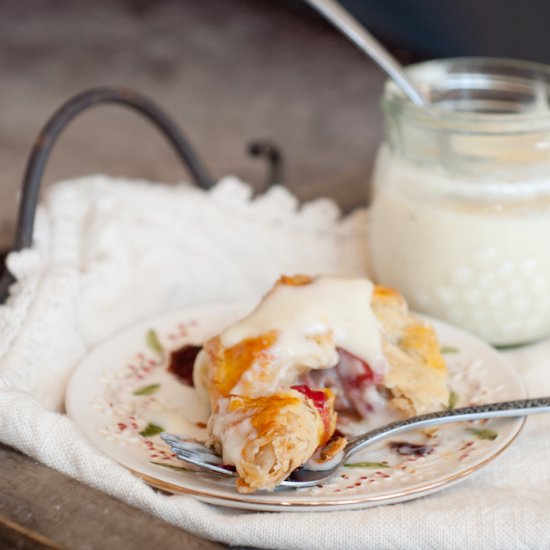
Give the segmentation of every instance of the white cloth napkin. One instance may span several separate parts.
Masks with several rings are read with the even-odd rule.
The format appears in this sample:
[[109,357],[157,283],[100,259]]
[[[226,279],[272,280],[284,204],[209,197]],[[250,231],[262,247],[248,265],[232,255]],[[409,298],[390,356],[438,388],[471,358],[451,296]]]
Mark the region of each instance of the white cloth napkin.
[[[530,417],[526,428],[504,457],[456,486],[417,501],[356,511],[299,514],[245,512],[204,504],[189,496],[163,496],[92,447],[61,409],[66,381],[79,358],[95,343],[127,325],[176,307],[212,301],[258,297],[283,273],[367,274],[366,213],[363,209],[342,220],[334,203],[323,198],[298,208],[296,198],[278,186],[252,201],[249,187],[233,178],[225,178],[209,193],[185,185],[169,186],[95,176],[57,184],[51,189],[37,216],[34,248],[8,256],[8,265],[17,278],[9,302],[0,308],[0,440],[61,471],[200,536],[235,545],[288,549],[364,548],[542,548],[550,545],[550,416]],[[525,378],[531,395],[550,395],[550,340],[507,354]]]

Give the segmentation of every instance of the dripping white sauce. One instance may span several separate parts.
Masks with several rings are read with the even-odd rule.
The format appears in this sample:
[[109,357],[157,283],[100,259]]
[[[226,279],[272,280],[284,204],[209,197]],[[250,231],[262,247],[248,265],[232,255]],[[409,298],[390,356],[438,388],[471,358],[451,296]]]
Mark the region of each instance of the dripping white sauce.
[[[342,348],[368,363],[375,373],[384,374],[386,362],[382,352],[379,324],[371,308],[373,283],[364,278],[340,278],[324,276],[314,279],[312,283],[300,286],[280,285],[273,289],[250,315],[226,329],[221,335],[222,344],[228,348],[246,339],[256,338],[271,331],[277,331],[277,338],[269,350],[273,357],[270,367],[270,376],[257,376],[253,366],[243,377],[243,381],[249,388],[252,381],[258,381],[258,394],[273,392],[282,385],[292,384],[300,373],[312,369],[323,369],[333,367],[338,361],[337,348]],[[238,383],[233,392],[238,393],[242,389]]]
[[343,451],[339,451],[334,457],[327,461],[321,462],[313,457],[306,461],[302,468],[313,471],[322,471],[329,470],[333,468],[339,464],[342,459],[344,454]]
[[221,442],[223,459],[223,463],[233,465],[240,464],[243,459],[242,453],[245,446],[249,441],[257,437],[257,433],[251,423],[250,416],[250,411],[245,411],[241,409],[234,411],[229,411],[229,407],[230,399],[222,398],[218,404],[219,410],[214,422],[211,423],[212,434],[217,440]]

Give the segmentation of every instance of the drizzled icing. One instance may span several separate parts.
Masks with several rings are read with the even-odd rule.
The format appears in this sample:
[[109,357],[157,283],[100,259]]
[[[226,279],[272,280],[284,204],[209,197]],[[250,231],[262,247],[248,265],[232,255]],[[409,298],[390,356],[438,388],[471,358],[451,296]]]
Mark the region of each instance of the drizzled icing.
[[[325,276],[314,279],[311,283],[299,286],[277,285],[250,315],[225,330],[221,335],[221,341],[224,347],[229,348],[244,340],[256,338],[271,331],[277,331],[277,338],[269,350],[272,360],[270,382],[260,391],[274,391],[278,386],[291,382],[304,370],[331,368],[338,362],[338,348],[344,349],[366,362],[375,373],[383,375],[386,363],[382,351],[379,325],[371,307],[373,283],[366,279],[358,278],[340,278]],[[265,374],[259,377],[253,366],[235,387],[232,393],[239,393],[242,382],[249,385],[252,380],[266,380]]]
[[222,448],[222,454],[224,463],[233,465],[238,464],[242,461],[242,455],[243,449],[247,442],[257,437],[256,431],[247,415],[246,411],[241,410],[229,411],[229,400],[223,398],[219,403],[219,413],[215,422],[211,422],[212,436],[223,443]]

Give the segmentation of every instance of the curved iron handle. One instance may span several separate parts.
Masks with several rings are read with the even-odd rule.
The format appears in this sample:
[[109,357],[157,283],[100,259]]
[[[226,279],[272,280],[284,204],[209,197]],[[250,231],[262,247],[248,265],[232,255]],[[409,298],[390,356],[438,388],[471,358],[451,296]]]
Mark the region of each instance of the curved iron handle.
[[[28,159],[23,182],[15,237],[12,251],[18,251],[31,246],[37,203],[44,170],[52,149],[63,130],[77,115],[94,106],[111,103],[125,106],[132,109],[142,115],[155,125],[168,140],[199,186],[205,189],[212,187],[214,181],[200,162],[197,155],[182,132],[167,114],[153,102],[146,97],[130,89],[103,87],[90,89],[72,97],[56,110],[43,127],[35,141]],[[8,294],[8,288],[15,280],[5,267],[0,282],[0,304],[4,301]]]
[[166,113],[152,101],[130,89],[105,87],[87,90],[73,97],[63,104],[49,119],[40,132],[31,150],[24,177],[15,241],[12,250],[18,251],[31,245],[35,212],[42,178],[47,160],[56,141],[64,129],[77,115],[90,108],[101,104],[112,103],[122,105],[138,112],[154,124],[169,141],[182,161],[186,165],[197,184],[204,189],[211,188],[214,182],[200,162],[197,155],[181,131]]
[[284,177],[284,162],[282,153],[276,145],[270,141],[262,139],[258,139],[250,143],[248,147],[248,154],[254,157],[263,157],[267,160],[268,166],[268,173],[265,186],[262,191],[274,184],[282,184]]
[[[43,127],[35,141],[28,159],[24,176],[14,243],[11,250],[18,251],[31,246],[35,215],[42,178],[47,161],[54,145],[65,127],[79,114],[92,107],[103,104],[118,104],[134,110],[152,122],[168,140],[179,157],[188,169],[197,185],[205,190],[213,187],[214,181],[200,161],[196,153],[183,133],[169,116],[150,99],[130,89],[122,88],[102,87],[87,90],[72,97],[56,110]],[[267,186],[276,182],[281,184],[282,158],[278,148],[269,142],[259,141],[251,144],[249,151],[252,156],[266,156],[270,168]],[[0,280],[0,305],[6,299],[10,285],[15,281],[6,266]]]

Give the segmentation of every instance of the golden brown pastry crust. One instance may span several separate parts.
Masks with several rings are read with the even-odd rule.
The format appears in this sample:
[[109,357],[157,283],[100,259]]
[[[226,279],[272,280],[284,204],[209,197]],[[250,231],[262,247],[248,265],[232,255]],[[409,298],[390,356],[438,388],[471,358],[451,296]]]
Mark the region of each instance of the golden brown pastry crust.
[[[241,379],[244,373],[257,364],[260,372],[266,371],[272,359],[269,350],[277,338],[277,331],[271,331],[256,338],[244,340],[229,348],[224,347],[219,336],[205,342],[203,350],[208,356],[209,371],[208,378],[208,388],[212,407],[220,397],[228,395],[235,386]],[[253,392],[253,379],[250,383],[250,393],[245,389],[242,393],[246,395]]]
[[[278,330],[271,330],[254,338],[244,339],[231,347],[225,348],[219,335],[206,342],[197,365],[200,369],[196,376],[206,385],[213,411],[209,424],[212,445],[221,452],[248,424],[255,436],[243,440],[239,455],[234,460],[239,477],[237,488],[242,492],[274,488],[294,469],[302,465],[322,445],[329,443],[317,456],[321,462],[333,458],[346,443],[345,438],[329,440],[335,430],[337,417],[334,411],[334,396],[331,390],[323,389],[326,399],[324,412],[316,404],[314,399],[297,390],[280,388],[271,395],[257,396],[254,385],[273,374],[269,371],[272,360],[270,349],[277,340]],[[382,383],[387,392],[390,403],[410,415],[436,410],[448,402],[447,372],[433,328],[409,313],[405,300],[396,290],[376,285],[370,302],[381,329],[382,350],[388,364]],[[310,284],[314,279],[307,276],[282,276],[275,285],[301,286]],[[255,376],[244,376],[252,368]],[[238,383],[239,395],[233,395]]]
[[[271,490],[279,484],[295,469],[308,460],[318,447],[333,434],[327,434],[327,424],[322,415],[311,399],[299,391],[292,389],[280,391],[270,396],[253,398],[241,396],[222,397],[218,402],[209,422],[209,428],[213,435],[210,443],[222,454],[226,446],[236,444],[231,440],[237,432],[243,439],[242,444],[238,449],[240,456],[235,462],[238,475],[237,487],[240,492],[248,493],[259,489]],[[336,416],[331,406],[334,400],[330,390],[325,390],[331,399],[329,405],[330,413],[329,426],[334,427],[336,420]]]
[[372,302],[372,307],[383,329],[382,336],[383,350],[390,366],[384,378],[384,386],[391,392],[393,404],[409,415],[420,414],[440,409],[448,403],[449,395],[447,384],[448,375],[445,362],[440,352],[440,347],[433,327],[409,313],[405,300],[397,291],[384,287],[375,287]]

